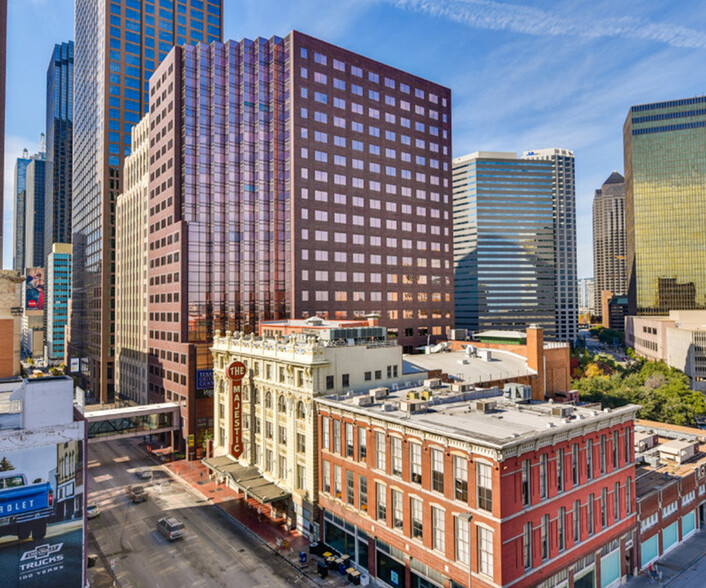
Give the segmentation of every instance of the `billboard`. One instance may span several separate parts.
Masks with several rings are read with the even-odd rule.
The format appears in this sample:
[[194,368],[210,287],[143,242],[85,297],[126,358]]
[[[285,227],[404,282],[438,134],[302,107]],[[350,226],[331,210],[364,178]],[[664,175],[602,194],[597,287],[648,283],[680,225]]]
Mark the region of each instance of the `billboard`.
[[0,568],[2,572],[3,588],[32,588],[61,586],[68,588],[83,588],[83,576],[84,517],[83,508],[85,487],[83,473],[83,444],[79,441],[68,441],[62,443],[24,449],[0,450]]
[[242,429],[242,381],[245,375],[246,368],[244,364],[238,361],[230,363],[226,371],[228,377],[231,381],[231,421],[232,427],[231,436],[230,453],[234,458],[238,458],[243,452]]
[[27,268],[26,273],[25,304],[27,310],[44,310],[44,297],[45,293],[44,272],[44,268]]

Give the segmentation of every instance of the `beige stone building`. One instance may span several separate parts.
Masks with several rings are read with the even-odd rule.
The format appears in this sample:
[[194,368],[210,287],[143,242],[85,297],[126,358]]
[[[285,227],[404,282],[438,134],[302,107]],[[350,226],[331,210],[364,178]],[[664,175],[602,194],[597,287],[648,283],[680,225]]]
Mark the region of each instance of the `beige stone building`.
[[121,397],[143,404],[148,403],[147,388],[147,323],[148,301],[147,297],[148,265],[147,235],[148,231],[148,175],[149,117],[147,114],[132,130],[132,153],[124,161],[124,191],[117,200],[116,213],[116,300],[115,335],[116,363],[116,393]]
[[[214,457],[204,461],[232,486],[261,502],[271,504],[275,512],[286,516],[290,525],[310,537],[318,537],[318,441],[314,400],[318,396],[365,390],[375,386],[400,385],[425,377],[424,373],[403,374],[402,347],[387,339],[386,329],[375,325],[360,327],[345,326],[345,322],[326,321],[313,317],[304,321],[278,321],[262,324],[259,330],[272,332],[272,327],[286,325],[290,334],[284,337],[278,331],[271,337],[216,332],[212,349],[214,360]],[[247,368],[242,391],[242,435],[244,451],[237,461],[228,456],[232,431],[230,408],[231,388],[225,370],[234,361],[241,361]]]
[[22,285],[25,280],[18,272],[7,270],[0,270],[0,378],[10,378],[20,374],[21,327],[22,307]]

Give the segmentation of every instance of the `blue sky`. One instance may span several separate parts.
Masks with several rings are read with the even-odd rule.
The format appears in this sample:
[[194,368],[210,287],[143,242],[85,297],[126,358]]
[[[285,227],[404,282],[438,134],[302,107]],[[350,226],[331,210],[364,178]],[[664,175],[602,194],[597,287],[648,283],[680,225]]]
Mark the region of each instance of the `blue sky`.
[[[598,0],[519,0],[515,2],[480,0],[225,0],[224,37],[231,38],[283,35],[294,28],[452,88],[454,157],[478,150],[520,151],[550,147],[573,148],[576,157],[578,248],[579,277],[592,276],[591,207],[593,193],[614,169],[623,172],[622,126],[630,105],[700,95],[706,92],[706,2]],[[44,128],[46,71],[53,44],[73,38],[73,0],[9,0],[7,102],[5,172],[5,267],[11,267],[12,209],[11,201],[14,161],[25,146],[33,153]]]

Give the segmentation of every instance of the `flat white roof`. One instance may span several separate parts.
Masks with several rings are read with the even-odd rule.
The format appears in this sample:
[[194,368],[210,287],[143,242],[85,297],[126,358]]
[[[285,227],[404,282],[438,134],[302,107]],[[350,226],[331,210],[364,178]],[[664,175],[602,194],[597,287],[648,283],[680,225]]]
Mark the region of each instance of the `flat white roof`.
[[538,373],[528,367],[526,358],[509,352],[493,349],[491,353],[491,360],[487,361],[476,357],[468,357],[464,351],[444,352],[430,354],[408,355],[403,356],[405,374],[420,371],[440,370],[444,373],[457,380],[473,384],[498,380],[513,379],[523,376],[535,375]]

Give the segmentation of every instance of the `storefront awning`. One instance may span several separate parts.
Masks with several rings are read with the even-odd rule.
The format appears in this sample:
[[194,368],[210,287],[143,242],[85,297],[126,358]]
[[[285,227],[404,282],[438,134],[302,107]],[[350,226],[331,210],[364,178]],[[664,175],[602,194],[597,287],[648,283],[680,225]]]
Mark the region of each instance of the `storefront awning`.
[[251,496],[262,503],[270,503],[289,498],[290,494],[272,482],[265,479],[256,467],[244,466],[234,461],[228,456],[220,456],[201,460],[203,464],[210,469],[222,475],[228,476],[234,485],[240,489],[246,496]]

